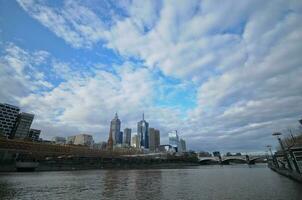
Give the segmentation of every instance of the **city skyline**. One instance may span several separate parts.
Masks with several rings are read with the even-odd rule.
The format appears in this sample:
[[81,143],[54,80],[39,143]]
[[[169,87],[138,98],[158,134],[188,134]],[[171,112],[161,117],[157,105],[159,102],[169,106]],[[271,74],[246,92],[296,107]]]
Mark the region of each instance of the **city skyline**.
[[160,131],[163,144],[168,144],[168,133],[172,130],[178,130],[186,141],[189,148],[195,150],[237,152],[264,151],[266,145],[270,144],[275,147],[278,143],[271,138],[272,132],[281,131],[286,135],[288,127],[297,127],[297,122],[302,116],[301,48],[302,32],[300,24],[302,3],[298,1],[231,1],[219,4],[211,1],[180,1],[176,3],[168,1],[118,1],[86,2],[68,0],[59,2],[43,1],[18,0],[16,1],[0,1],[0,86],[6,86],[0,89],[0,102],[16,105],[26,112],[36,114],[31,127],[42,131],[41,137],[49,139],[58,135],[66,137],[79,133],[89,133],[98,141],[107,141],[110,122],[114,113],[118,112],[124,126],[136,131],[138,122],[143,112],[148,116],[148,123]]

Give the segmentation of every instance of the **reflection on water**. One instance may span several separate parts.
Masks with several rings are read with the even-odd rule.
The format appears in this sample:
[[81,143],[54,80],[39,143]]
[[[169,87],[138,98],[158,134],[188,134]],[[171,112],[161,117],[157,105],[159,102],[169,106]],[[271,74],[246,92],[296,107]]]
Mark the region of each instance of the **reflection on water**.
[[0,174],[0,199],[87,199],[156,199],[230,199],[234,200],[251,199],[279,199],[281,200],[300,199],[302,192],[302,186],[295,182],[277,174],[269,169],[264,165],[258,165],[250,168],[246,165],[236,165],[232,166],[206,166],[194,167],[187,169],[167,169],[133,170],[98,170],[54,172],[14,173]]

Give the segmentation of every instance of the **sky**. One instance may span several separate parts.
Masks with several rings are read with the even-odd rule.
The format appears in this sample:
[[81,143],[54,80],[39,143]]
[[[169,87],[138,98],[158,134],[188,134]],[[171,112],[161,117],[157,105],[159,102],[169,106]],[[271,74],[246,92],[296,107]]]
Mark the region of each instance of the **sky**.
[[247,0],[243,1],[233,0],[224,1],[174,0],[160,1],[152,0],[88,1],[68,0],[64,1],[0,0],[0,102],[20,106],[22,111],[36,114],[32,127],[42,129],[42,138],[49,139],[55,136],[67,136],[82,133],[92,134],[96,142],[107,141],[110,121],[117,112],[122,122],[122,128],[130,127],[136,133],[137,122],[141,120],[143,111],[150,126],[161,130],[161,144],[167,144],[169,131],[178,130],[179,135],[186,140],[188,148],[193,150],[243,152],[264,151],[267,144],[276,145],[276,140],[271,134],[277,130],[286,135],[289,128],[295,130],[302,115],[302,2],[298,0]]

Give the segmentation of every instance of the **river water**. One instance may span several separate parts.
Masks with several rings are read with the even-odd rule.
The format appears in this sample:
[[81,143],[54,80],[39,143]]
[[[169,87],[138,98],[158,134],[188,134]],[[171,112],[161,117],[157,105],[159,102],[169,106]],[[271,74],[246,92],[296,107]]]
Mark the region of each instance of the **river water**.
[[234,165],[230,166],[199,166],[182,169],[157,169],[123,170],[94,170],[72,171],[48,172],[16,173],[0,173],[0,199],[47,199],[83,199],[87,200],[92,199],[166,199],[177,199],[181,200],[186,199],[206,199],[217,200],[221,199],[240,200],[249,199],[262,200],[302,200],[302,185],[293,181],[274,172],[267,168],[266,165],[256,165],[252,167],[245,165]]

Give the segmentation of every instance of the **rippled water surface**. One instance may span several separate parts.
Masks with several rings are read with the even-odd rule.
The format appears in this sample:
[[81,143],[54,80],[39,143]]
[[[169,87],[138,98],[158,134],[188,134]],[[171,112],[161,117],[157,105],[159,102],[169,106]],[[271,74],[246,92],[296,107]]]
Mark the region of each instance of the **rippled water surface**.
[[252,167],[245,165],[236,165],[234,166],[206,166],[194,167],[183,169],[157,169],[135,170],[100,170],[78,171],[44,172],[22,173],[4,173],[0,174],[0,199],[103,199],[207,199],[211,199],[215,200],[222,199],[238,200],[247,199],[265,200],[270,199],[278,200],[302,199],[302,185],[277,174],[269,169],[264,165],[256,165]]

